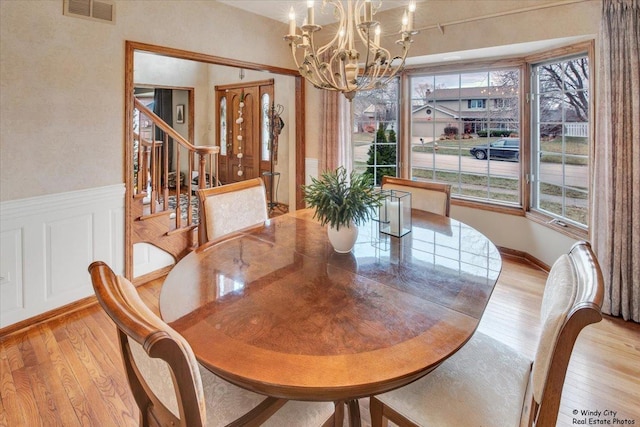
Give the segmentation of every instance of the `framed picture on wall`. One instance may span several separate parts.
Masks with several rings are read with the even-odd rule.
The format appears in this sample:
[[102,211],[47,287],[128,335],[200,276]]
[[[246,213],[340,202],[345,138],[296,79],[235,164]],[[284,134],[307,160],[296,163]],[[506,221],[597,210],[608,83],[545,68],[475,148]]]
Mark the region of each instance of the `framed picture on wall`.
[[178,104],[176,108],[176,123],[181,124],[183,124],[185,122],[184,113],[184,104]]

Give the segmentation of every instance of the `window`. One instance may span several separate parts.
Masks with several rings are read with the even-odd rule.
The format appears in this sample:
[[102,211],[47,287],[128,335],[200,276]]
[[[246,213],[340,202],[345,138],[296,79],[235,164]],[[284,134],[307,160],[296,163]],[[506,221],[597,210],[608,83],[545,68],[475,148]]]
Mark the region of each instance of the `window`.
[[499,108],[507,108],[509,105],[509,103],[507,99],[503,98],[496,98],[492,100],[494,108],[498,109]]
[[554,60],[532,65],[532,92],[533,96],[532,115],[532,166],[531,209],[548,215],[558,220],[561,225],[572,224],[586,229],[588,223],[589,169],[589,61],[586,55],[560,60]]
[[[584,238],[588,228],[589,172],[591,141],[589,52],[593,51],[593,41],[580,44],[500,63],[493,61],[490,69],[464,65],[462,69],[448,70],[442,66],[406,71],[406,79],[410,96],[405,105],[400,109],[397,82],[385,90],[358,93],[353,103],[354,121],[354,168],[372,175],[377,184],[384,174],[399,175],[399,153],[408,153],[408,177],[415,180],[435,180],[452,184],[452,198],[477,207],[524,213],[530,218],[577,238]],[[397,111],[407,111],[411,117],[400,121]],[[402,129],[396,125],[406,122],[406,134],[401,135]]]
[[270,122],[270,112],[271,104],[270,97],[268,93],[264,93],[261,97],[261,109],[262,113],[261,130],[261,161],[270,161],[271,157],[271,153],[270,151],[271,147]]
[[486,100],[482,99],[472,99],[468,100],[468,108],[471,109],[484,109],[486,105]]
[[352,102],[354,130],[352,136],[354,163],[354,170],[370,176],[373,184],[380,185],[382,176],[397,176],[397,162],[398,158],[397,143],[399,139],[398,132],[398,102],[399,84],[398,79],[393,79],[385,88],[362,92],[358,92]]
[[220,143],[220,155],[227,155],[227,113],[226,109],[227,105],[226,97],[222,97],[220,100],[220,118],[219,116],[220,124],[220,133],[219,137]]
[[[412,75],[410,81],[410,88],[412,97],[411,130],[410,140],[411,178],[447,182],[452,184],[452,194],[474,199],[521,206],[520,185],[519,141],[520,125],[519,92],[520,71],[517,67],[464,73]],[[500,99],[499,103],[487,103],[486,99]],[[432,110],[432,114],[425,114],[424,110]]]

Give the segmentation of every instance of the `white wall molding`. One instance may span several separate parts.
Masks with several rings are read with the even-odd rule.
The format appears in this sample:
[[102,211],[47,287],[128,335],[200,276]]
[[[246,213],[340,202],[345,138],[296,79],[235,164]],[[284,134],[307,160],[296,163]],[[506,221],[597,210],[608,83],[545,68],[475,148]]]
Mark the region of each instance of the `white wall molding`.
[[7,326],[73,302],[94,294],[87,268],[93,260],[104,260],[119,274],[124,270],[124,183],[110,186],[9,201],[0,203],[1,228],[0,233],[1,252],[0,257],[0,328]]
[[125,189],[124,184],[115,185],[102,187],[48,195],[15,200],[0,202],[0,215],[4,221],[10,220],[28,215],[35,215],[46,214],[56,210],[68,210],[70,205],[77,209],[78,207],[92,205],[101,200],[111,200],[117,196],[122,197],[122,206],[124,206],[124,199]]

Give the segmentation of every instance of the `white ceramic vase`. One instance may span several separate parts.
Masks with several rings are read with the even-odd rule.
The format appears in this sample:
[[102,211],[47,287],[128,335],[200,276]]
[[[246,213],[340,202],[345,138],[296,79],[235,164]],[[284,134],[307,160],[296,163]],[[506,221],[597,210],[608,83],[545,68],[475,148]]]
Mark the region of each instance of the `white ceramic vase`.
[[339,253],[349,253],[353,248],[358,236],[358,228],[352,221],[348,227],[342,226],[337,230],[332,227],[328,227],[328,238],[335,251]]

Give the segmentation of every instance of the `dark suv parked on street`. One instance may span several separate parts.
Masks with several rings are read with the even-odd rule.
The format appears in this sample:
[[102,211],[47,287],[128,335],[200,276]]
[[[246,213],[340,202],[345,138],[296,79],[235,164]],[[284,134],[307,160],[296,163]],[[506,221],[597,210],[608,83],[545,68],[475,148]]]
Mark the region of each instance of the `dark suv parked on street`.
[[488,145],[483,145],[475,146],[470,149],[470,153],[478,159],[483,160],[488,159],[507,159],[519,161],[519,151],[520,143],[519,138],[503,138],[493,142]]

